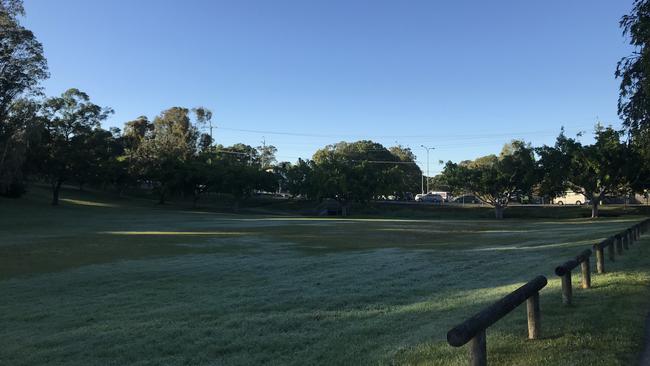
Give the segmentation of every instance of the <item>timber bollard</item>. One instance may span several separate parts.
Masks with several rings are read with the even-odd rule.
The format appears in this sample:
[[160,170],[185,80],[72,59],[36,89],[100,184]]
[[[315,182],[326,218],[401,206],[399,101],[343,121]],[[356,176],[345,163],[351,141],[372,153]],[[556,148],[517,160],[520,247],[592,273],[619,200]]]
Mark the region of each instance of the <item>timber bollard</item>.
[[616,258],[615,251],[615,245],[616,239],[612,237],[609,237],[611,238],[606,239],[611,241],[609,245],[608,246],[608,252],[609,258],[613,263],[615,260],[615,256]]
[[613,260],[613,249],[614,241],[613,237],[611,237],[606,239],[599,243],[593,245],[593,248],[596,253],[596,269],[599,274],[605,273],[605,268],[604,249],[607,248],[610,253],[610,259]]
[[596,249],[597,245],[594,245],[596,254],[596,265],[597,273],[601,274],[605,273],[604,254],[604,252],[602,248],[597,248]]
[[555,268],[555,274],[561,277],[562,289],[562,301],[564,305],[572,305],[572,285],[571,272],[573,268],[577,267],[578,264],[581,264],[582,274],[582,288],[591,288],[591,281],[589,265],[589,258],[591,254],[591,250],[587,249],[581,253],[574,259],[572,259]]
[[541,331],[541,316],[539,302],[539,291],[548,284],[545,276],[538,276],[501,299],[450,330],[447,334],[448,343],[452,346],[457,347],[463,346],[469,342],[469,358],[471,366],[487,366],[486,329],[510,312],[526,300],[527,304],[528,332],[528,339],[539,339]]
[[617,234],[615,235],[616,249],[617,255],[622,255],[623,253],[623,236],[625,235]]

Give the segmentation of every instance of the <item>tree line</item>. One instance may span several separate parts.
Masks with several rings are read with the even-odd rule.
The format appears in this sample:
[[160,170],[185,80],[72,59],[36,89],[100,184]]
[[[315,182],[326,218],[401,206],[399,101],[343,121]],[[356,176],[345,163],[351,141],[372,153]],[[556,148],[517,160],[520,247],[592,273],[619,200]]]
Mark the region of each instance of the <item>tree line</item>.
[[[249,197],[256,191],[280,191],[315,200],[331,198],[347,202],[365,202],[387,195],[402,195],[420,190],[422,174],[412,150],[402,146],[386,147],[374,141],[341,142],[323,147],[309,159],[299,159],[296,163],[276,162],[276,148],[270,145],[255,147],[240,143],[228,146],[216,143],[211,134],[201,133],[211,121],[212,113],[208,108],[170,107],[152,119],[142,116],[125,123],[123,129],[103,129],[101,125],[113,112],[110,108],[96,105],[84,91],[72,88],[58,96],[46,97],[40,85],[49,75],[43,48],[32,32],[22,26],[18,18],[25,14],[21,0],[0,0],[0,195],[18,197],[25,192],[27,182],[36,181],[48,184],[52,192],[52,204],[58,204],[61,187],[65,184],[111,189],[121,193],[137,188],[154,192],[160,204],[176,196],[191,197],[195,203],[209,192],[228,194],[237,202]],[[533,147],[524,141],[514,141],[506,145],[500,154],[481,157],[470,161],[447,162],[441,175],[431,178],[437,186],[458,193],[470,192],[494,207],[496,217],[500,218],[514,195],[535,195],[550,198],[572,191],[584,194],[592,205],[592,216],[598,216],[598,205],[605,196],[641,192],[647,188],[650,156],[650,106],[648,73],[650,69],[646,47],[650,39],[650,0],[637,0],[631,13],[623,17],[620,24],[636,51],[620,61],[615,74],[621,80],[619,114],[624,124],[623,131],[597,125],[594,144],[585,145],[561,132],[553,146]]]
[[598,124],[594,132],[595,143],[587,145],[583,144],[576,138],[567,137],[562,130],[553,146],[532,147],[528,142],[516,141],[506,144],[499,155],[491,155],[457,163],[447,162],[441,174],[434,179],[437,185],[458,193],[472,193],[482,201],[494,207],[496,218],[503,218],[503,212],[514,198],[524,196],[539,196],[547,200],[563,196],[567,191],[583,194],[592,206],[592,217],[598,217],[598,209],[603,199],[609,196],[628,195],[635,193],[644,193],[650,182],[650,161],[644,157],[644,152],[648,149],[647,145],[640,144],[634,139],[623,140],[624,132]]
[[31,32],[20,24],[19,17],[25,15],[22,0],[0,0],[0,164],[0,195],[17,197],[24,194],[27,180],[47,183],[51,188],[53,205],[58,205],[60,188],[65,184],[96,187],[123,192],[130,189],[146,189],[155,192],[161,204],[173,196],[191,197],[195,202],[208,192],[228,193],[237,202],[252,195],[253,191],[273,191],[280,189],[314,199],[329,197],[361,201],[399,190],[412,190],[413,182],[419,182],[420,170],[413,164],[390,166],[368,161],[413,162],[415,158],[410,150],[398,147],[387,149],[379,144],[366,141],[351,144],[341,143],[326,147],[317,153],[312,160],[276,163],[276,148],[269,145],[255,147],[239,143],[228,147],[214,142],[210,134],[200,132],[211,121],[212,111],[202,107],[193,108],[173,107],[163,111],[151,121],[144,115],[126,123],[123,129],[103,129],[101,124],[114,112],[109,108],[96,105],[84,91],[72,88],[59,96],[45,97],[39,83],[50,76],[42,45]]

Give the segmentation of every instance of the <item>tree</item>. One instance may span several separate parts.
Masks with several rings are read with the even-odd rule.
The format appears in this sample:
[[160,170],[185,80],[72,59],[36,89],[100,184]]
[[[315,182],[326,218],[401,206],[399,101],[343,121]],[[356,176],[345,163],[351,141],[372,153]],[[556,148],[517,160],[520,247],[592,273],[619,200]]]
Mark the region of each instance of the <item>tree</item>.
[[0,195],[14,197],[18,197],[25,191],[23,181],[23,165],[30,146],[36,144],[40,135],[38,127],[42,124],[42,119],[38,114],[41,108],[40,104],[34,101],[26,99],[20,99],[13,102],[10,110],[6,117],[4,123],[0,124],[1,131],[0,135],[7,137],[3,143],[3,168],[0,172]]
[[275,155],[277,152],[277,148],[272,145],[267,145],[264,142],[263,145],[257,147],[258,154],[260,158],[260,164],[261,169],[265,170],[273,167],[277,161]]
[[600,125],[596,127],[594,144],[585,146],[572,139],[567,139],[564,143],[568,146],[563,149],[571,155],[571,165],[568,178],[568,186],[575,192],[582,193],[592,203],[592,218],[598,217],[600,201],[607,195],[620,193],[625,187],[628,182],[628,173],[626,165],[633,166],[635,163],[626,144],[620,141],[622,133],[611,128],[602,128]]
[[650,0],[635,0],[631,13],[622,17],[620,23],[624,36],[629,36],[629,42],[635,49],[631,55],[623,58],[619,61],[615,74],[621,81],[619,95],[618,112],[625,126],[634,133],[639,131],[646,130],[650,128],[650,50],[648,46],[650,42]]
[[20,101],[20,99],[39,92],[38,83],[48,77],[47,65],[42,46],[36,39],[33,33],[20,25],[16,17],[25,13],[21,0],[0,0],[0,66],[0,178],[0,191],[6,192],[11,185],[18,184],[26,147],[28,143],[28,137],[33,135],[35,126],[31,121],[35,120],[30,117],[25,120],[15,117],[24,115],[26,106],[31,102]]
[[564,135],[564,129],[562,129],[558,137],[554,146],[549,146],[545,145],[534,150],[539,157],[537,164],[537,169],[539,177],[539,181],[535,188],[538,195],[552,199],[558,197],[563,196],[569,188],[568,183],[568,175],[572,168],[571,161],[572,151],[575,145]]
[[250,197],[255,189],[263,189],[262,184],[267,174],[274,175],[261,170],[259,157],[256,149],[248,145],[239,143],[228,147],[218,146],[216,150],[218,158],[218,165],[221,173],[219,175],[220,181],[219,192],[231,194],[235,201],[235,208],[237,208],[241,200]]
[[76,89],[69,89],[59,97],[48,98],[44,103],[43,111],[44,121],[41,143],[34,149],[33,162],[37,167],[36,171],[40,173],[51,185],[52,193],[52,205],[58,205],[60,188],[63,183],[73,177],[85,168],[86,160],[93,148],[90,137],[95,129],[99,128],[101,121],[105,120],[113,111],[109,108],[103,108],[91,102],[87,94]]
[[464,161],[459,164],[447,162],[442,173],[444,180],[449,186],[454,187],[454,192],[470,191],[479,199],[495,207],[495,216],[498,220],[503,218],[503,212],[507,207],[511,198],[515,194],[524,194],[529,193],[536,181],[534,153],[532,147],[521,141],[514,141],[509,144],[505,145],[500,155],[490,155],[478,158],[473,161]]
[[308,161],[299,160],[287,173],[288,187],[291,193],[305,195],[312,199],[334,198],[343,201],[354,201],[365,202],[383,195],[391,195],[416,190],[419,185],[421,173],[414,161],[415,157],[409,149],[398,146],[388,149],[380,144],[370,141],[364,140],[351,143],[343,142],[327,146],[315,153],[312,160]]
[[591,145],[584,145],[572,138],[568,138],[561,132],[553,147],[546,146],[536,149],[540,156],[539,167],[542,172],[541,186],[545,192],[552,196],[559,196],[568,190],[582,194],[591,202],[593,219],[598,217],[600,203],[605,196],[612,194],[626,193],[634,190],[638,190],[643,176],[640,167],[641,160],[637,152],[621,140],[622,132],[596,125],[595,143]]
[[197,128],[206,127],[206,124],[209,129],[209,134],[201,135],[201,141],[205,148],[205,141],[209,141],[211,145],[213,141],[212,130],[213,128],[211,120],[212,120],[212,111],[204,107],[197,107],[192,110],[196,117],[196,122]]
[[168,196],[176,191],[182,191],[184,176],[183,166],[196,154],[199,134],[196,126],[191,123],[188,108],[174,107],[164,111],[155,118],[151,127],[142,119],[126,129],[130,135],[138,137],[132,141],[137,141],[137,148],[132,152],[133,162],[139,175],[149,181],[155,188],[158,194],[160,204],[164,204]]

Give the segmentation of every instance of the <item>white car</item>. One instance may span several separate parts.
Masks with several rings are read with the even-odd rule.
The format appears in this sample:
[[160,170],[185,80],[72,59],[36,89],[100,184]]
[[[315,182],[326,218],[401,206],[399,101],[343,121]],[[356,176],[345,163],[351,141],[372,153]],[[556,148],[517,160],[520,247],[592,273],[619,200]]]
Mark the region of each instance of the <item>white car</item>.
[[416,203],[417,202],[427,202],[438,203],[442,203],[444,200],[442,196],[438,194],[417,194],[415,198]]

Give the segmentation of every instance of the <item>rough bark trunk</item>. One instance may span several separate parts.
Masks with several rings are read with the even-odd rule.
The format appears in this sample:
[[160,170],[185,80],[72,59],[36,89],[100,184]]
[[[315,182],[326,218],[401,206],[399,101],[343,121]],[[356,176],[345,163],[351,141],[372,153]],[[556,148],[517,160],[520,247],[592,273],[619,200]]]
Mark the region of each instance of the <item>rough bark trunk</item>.
[[503,219],[503,212],[505,208],[506,207],[504,207],[500,205],[495,205],[495,218],[498,219]]
[[159,194],[159,200],[158,204],[163,205],[164,205],[166,201],[165,200],[165,192],[164,188],[162,188]]
[[592,218],[597,218],[598,216],[598,212],[599,204],[598,199],[594,198],[592,201]]
[[52,195],[53,193],[52,200],[52,204],[53,206],[57,206],[59,202],[59,195],[62,182],[58,181],[57,182],[52,184]]

